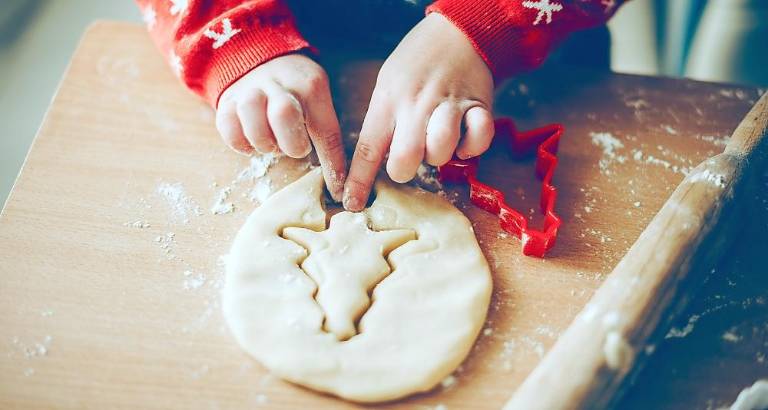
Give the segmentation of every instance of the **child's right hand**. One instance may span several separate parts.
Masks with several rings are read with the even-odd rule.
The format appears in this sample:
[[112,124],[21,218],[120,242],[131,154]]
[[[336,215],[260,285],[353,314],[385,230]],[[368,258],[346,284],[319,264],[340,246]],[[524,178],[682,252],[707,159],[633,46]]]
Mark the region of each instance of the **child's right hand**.
[[309,154],[314,144],[323,171],[327,187],[334,200],[340,201],[346,176],[346,163],[338,120],[332,102],[327,75],[322,67],[309,58],[299,54],[291,54],[275,58],[253,69],[231,85],[222,93],[218,103],[216,125],[226,144],[236,151],[247,154],[257,151],[263,153],[279,150],[292,158],[302,158]]

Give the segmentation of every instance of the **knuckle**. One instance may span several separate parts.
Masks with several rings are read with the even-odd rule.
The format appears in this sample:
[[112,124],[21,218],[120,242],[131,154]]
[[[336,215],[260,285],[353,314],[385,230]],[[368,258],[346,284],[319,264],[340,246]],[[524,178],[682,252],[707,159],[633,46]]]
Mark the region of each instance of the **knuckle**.
[[379,84],[381,84],[386,83],[390,76],[389,70],[387,64],[385,63],[379,70],[376,77],[376,81],[377,89]]
[[319,92],[325,91],[327,88],[328,80],[327,76],[324,71],[318,70],[308,75],[305,82],[305,85],[308,92],[313,94]]
[[384,83],[388,83],[395,79],[399,76],[403,76],[402,69],[395,64],[391,61],[387,60],[382,65],[377,74],[376,79],[377,83],[379,82]]
[[260,105],[264,99],[264,95],[260,92],[257,91],[246,94],[240,100],[238,104],[239,107],[255,107]]
[[295,109],[293,105],[286,100],[279,100],[273,104],[272,110],[274,114],[280,117],[286,117],[292,115]]
[[254,144],[259,145],[267,145],[272,144],[272,138],[271,138],[263,132],[258,132],[254,131],[249,137],[249,138]]
[[389,105],[396,100],[396,97],[393,90],[384,86],[380,86],[377,84],[372,93],[368,110],[370,111],[372,107],[384,107]]
[[254,147],[259,153],[264,154],[275,152],[276,148],[274,144],[271,143],[271,141],[258,141],[255,145]]
[[376,146],[367,141],[360,140],[357,145],[356,150],[357,154],[359,158],[369,163],[374,163],[378,162],[380,156],[381,156],[380,152]]
[[353,195],[357,195],[364,194],[367,189],[368,183],[362,179],[358,176],[354,176],[350,174],[347,178],[346,182],[345,182],[348,192]]
[[292,96],[287,96],[284,98],[279,98],[272,102],[269,110],[275,115],[280,118],[284,119],[291,118],[297,115],[297,113],[301,113],[300,108],[298,101]]
[[336,154],[340,152],[343,152],[344,146],[340,133],[336,132],[326,134],[326,137],[322,138],[322,146],[328,153],[332,154]]

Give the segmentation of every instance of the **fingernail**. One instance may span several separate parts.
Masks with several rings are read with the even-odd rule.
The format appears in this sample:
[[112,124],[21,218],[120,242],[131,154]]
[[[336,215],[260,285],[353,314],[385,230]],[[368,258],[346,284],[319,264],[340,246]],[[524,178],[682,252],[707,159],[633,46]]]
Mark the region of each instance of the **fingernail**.
[[358,198],[347,195],[345,195],[344,198],[343,202],[345,209],[355,212],[360,210],[363,208],[361,202]]
[[274,146],[271,146],[269,149],[265,150],[254,149],[256,150],[254,151],[262,155],[273,153],[274,153],[278,150],[275,149],[278,147]]
[[338,202],[342,201],[343,195],[343,189],[336,189],[330,193],[333,200]]

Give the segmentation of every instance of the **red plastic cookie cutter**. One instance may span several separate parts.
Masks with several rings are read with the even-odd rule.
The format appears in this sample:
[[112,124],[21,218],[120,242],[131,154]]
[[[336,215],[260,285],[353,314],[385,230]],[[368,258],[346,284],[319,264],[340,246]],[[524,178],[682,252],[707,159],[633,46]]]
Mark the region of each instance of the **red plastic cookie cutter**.
[[470,200],[476,206],[498,216],[501,228],[521,239],[523,255],[542,257],[554,246],[561,220],[554,210],[557,192],[551,181],[558,162],[556,155],[560,138],[564,130],[561,124],[552,124],[522,132],[517,130],[513,121],[507,117],[495,120],[496,135],[493,141],[505,143],[513,157],[522,158],[536,150],[536,159],[535,166],[536,176],[543,182],[540,197],[540,210],[544,216],[543,230],[528,228],[528,221],[522,213],[507,205],[504,194],[500,191],[479,181],[476,176],[481,157],[476,157],[466,160],[453,159],[438,169],[440,182],[468,183],[470,192]]

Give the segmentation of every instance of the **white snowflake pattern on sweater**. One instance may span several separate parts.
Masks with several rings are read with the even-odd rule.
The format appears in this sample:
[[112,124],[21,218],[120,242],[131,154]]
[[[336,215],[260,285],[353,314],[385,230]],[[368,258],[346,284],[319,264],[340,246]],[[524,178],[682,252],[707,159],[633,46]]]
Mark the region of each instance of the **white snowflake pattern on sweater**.
[[539,0],[537,1],[526,1],[522,2],[523,7],[531,9],[538,10],[538,13],[534,22],[533,21],[533,25],[538,25],[544,17],[546,18],[545,23],[549,25],[552,21],[553,12],[557,12],[562,10],[562,5],[558,3],[554,2],[550,3],[550,0]]
[[169,10],[170,14],[175,16],[176,15],[185,11],[188,7],[188,0],[170,0],[171,4],[171,6]]
[[176,76],[179,77],[183,74],[184,68],[180,57],[174,52],[176,51],[171,51],[169,58],[169,62]]
[[142,11],[142,18],[148,29],[153,29],[156,23],[156,12],[153,6],[150,4],[145,7]]
[[205,37],[215,40],[212,44],[213,49],[218,49],[231,39],[232,37],[241,32],[241,29],[233,29],[231,21],[228,17],[221,20],[222,32],[217,32],[211,29],[208,29],[203,33]]

